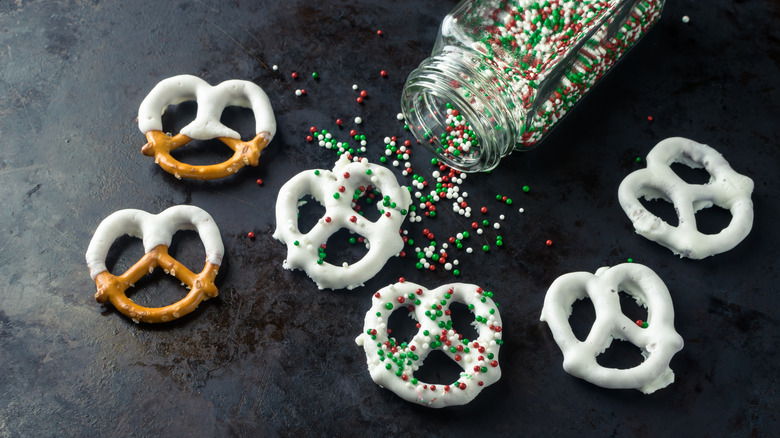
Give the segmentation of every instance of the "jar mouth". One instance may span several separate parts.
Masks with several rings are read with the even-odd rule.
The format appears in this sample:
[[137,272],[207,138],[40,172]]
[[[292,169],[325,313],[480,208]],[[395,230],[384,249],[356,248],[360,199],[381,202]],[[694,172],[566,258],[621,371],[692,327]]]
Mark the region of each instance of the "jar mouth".
[[[437,57],[429,58],[430,64],[424,64],[411,73],[403,92],[401,101],[402,111],[409,129],[422,144],[441,162],[459,171],[468,172],[488,171],[496,167],[503,156],[514,148],[514,136],[503,112],[497,109],[495,104],[484,98],[484,90],[480,91],[470,79],[474,77],[472,71],[449,70]],[[453,65],[450,58],[447,66]]]

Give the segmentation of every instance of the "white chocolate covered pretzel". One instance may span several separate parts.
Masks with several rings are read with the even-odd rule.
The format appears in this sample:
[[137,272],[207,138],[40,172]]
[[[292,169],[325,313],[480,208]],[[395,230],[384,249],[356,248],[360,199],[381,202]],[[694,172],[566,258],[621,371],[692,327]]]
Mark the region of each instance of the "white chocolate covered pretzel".
[[[213,179],[230,175],[245,165],[257,166],[261,150],[265,148],[276,133],[276,122],[271,104],[265,92],[258,86],[252,82],[240,80],[228,80],[213,87],[203,80],[192,75],[180,75],[163,80],[157,84],[142,102],[139,109],[138,118],[139,129],[146,135],[148,143],[142,147],[142,153],[155,157],[155,161],[166,171],[176,176],[198,179]],[[198,166],[182,163],[171,156],[170,152],[185,145],[193,139],[206,140],[217,138],[235,151],[233,157],[222,163],[205,166]],[[186,101],[196,101],[198,105],[195,119],[183,128],[179,134],[171,137],[162,132],[163,127],[161,117],[167,106],[181,103]],[[239,133],[221,123],[220,118],[223,111],[227,106],[238,106],[252,109],[255,119],[256,135],[252,140],[242,141]]]
[[[501,376],[499,361],[499,348],[502,343],[502,324],[497,305],[492,300],[492,292],[484,291],[478,286],[460,283],[449,284],[430,290],[411,282],[400,282],[383,288],[374,295],[371,308],[366,315],[362,334],[356,338],[356,343],[364,348],[370,375],[377,384],[391,390],[407,401],[435,408],[466,404],[475,398],[483,388],[497,382]],[[463,370],[456,382],[432,383],[422,382],[413,376],[433,350],[441,350]],[[408,309],[410,317],[417,321],[418,331],[409,342],[400,342],[388,334],[388,321],[391,314],[399,309]],[[473,324],[479,337],[474,340],[465,339],[453,329],[449,307],[454,302],[466,304],[474,316]]]
[[[135,321],[152,322],[166,322],[190,313],[204,300],[218,296],[218,292],[214,282],[224,253],[224,249],[218,228],[209,214],[195,206],[180,205],[169,208],[156,216],[141,210],[129,209],[117,211],[102,221],[95,232],[86,253],[86,259],[90,274],[97,287],[96,300],[101,303],[109,301],[121,312]],[[174,304],[159,308],[149,308],[138,305],[126,296],[125,291],[157,266],[161,266],[168,273],[179,279],[191,289],[185,298]],[[180,230],[197,230],[206,251],[206,263],[202,273],[196,274],[167,254],[173,235]],[[107,269],[105,260],[112,243],[123,234],[141,238],[146,254],[122,275],[114,276]]]
[[[659,142],[647,156],[647,168],[638,170],[627,176],[620,185],[618,193],[619,202],[632,222],[637,233],[670,249],[676,254],[693,259],[700,259],[730,250],[745,238],[752,228],[753,208],[751,197],[753,182],[750,178],[736,173],[717,151],[706,145],[682,138],[670,138]],[[705,235],[697,230],[695,212],[716,205],[730,211],[732,219],[729,225],[717,234]],[[676,228],[646,210],[639,201],[639,197],[650,200],[659,198],[674,204],[679,223]],[[669,166],[676,162],[695,168],[705,168],[710,175],[710,181],[704,185],[689,184],[680,178]]]
[[[288,245],[287,257],[283,264],[286,269],[302,269],[314,280],[320,289],[352,289],[359,286],[379,272],[389,258],[403,250],[403,240],[399,233],[401,224],[407,214],[411,199],[408,189],[399,185],[396,178],[391,171],[381,166],[368,163],[365,159],[353,163],[343,154],[332,171],[322,170],[307,170],[291,178],[280,190],[276,205],[277,227],[273,237]],[[365,239],[369,251],[362,259],[351,265],[344,263],[339,267],[326,262],[321,255],[329,237],[344,227]],[[309,194],[326,209],[325,213],[311,230],[305,234],[300,233],[298,225],[298,201]],[[381,215],[374,223],[354,211],[353,198],[370,186],[377,188],[384,196],[383,202],[375,204]]]
[[[566,274],[555,280],[547,292],[540,320],[547,322],[564,356],[563,368],[570,374],[605,388],[618,389],[634,388],[648,394],[667,386],[674,381],[674,374],[669,366],[672,356],[683,348],[683,340],[674,328],[674,310],[668,290],[660,278],[648,267],[634,263],[625,263],[611,268],[601,267],[594,275],[584,271]],[[609,347],[614,339],[625,340],[640,348],[644,359],[642,363],[631,369],[606,368],[597,363],[596,357]],[[582,342],[576,338],[568,321],[574,301],[589,297],[596,312],[596,319],[586,339]],[[622,313],[619,298],[619,291],[624,291],[633,297],[637,303],[647,307],[647,326],[643,328]]]

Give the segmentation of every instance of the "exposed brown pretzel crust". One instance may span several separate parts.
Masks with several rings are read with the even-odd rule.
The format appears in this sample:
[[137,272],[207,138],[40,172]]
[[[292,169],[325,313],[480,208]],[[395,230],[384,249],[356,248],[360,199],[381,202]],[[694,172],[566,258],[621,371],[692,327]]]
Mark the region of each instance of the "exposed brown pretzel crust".
[[[199,274],[194,273],[168,254],[168,247],[164,245],[159,245],[146,254],[123,274],[117,277],[106,271],[98,274],[95,281],[97,287],[96,300],[100,303],[111,302],[119,311],[137,322],[158,323],[174,320],[191,312],[203,301],[218,296],[218,290],[213,282],[220,266],[207,262]],[[181,300],[168,306],[156,308],[150,308],[138,305],[125,295],[125,291],[144,276],[159,266],[191,288],[190,292]]]
[[144,155],[155,157],[155,162],[160,165],[163,169],[179,178],[183,177],[187,178],[204,180],[222,178],[237,172],[241,168],[247,165],[258,166],[260,153],[268,145],[270,136],[266,133],[260,133],[252,139],[247,141],[225,137],[218,137],[218,139],[232,149],[236,153],[229,159],[219,164],[198,166],[180,162],[171,156],[172,151],[189,143],[193,139],[181,133],[171,137],[159,130],[153,130],[145,133],[148,143],[143,146],[141,150]]

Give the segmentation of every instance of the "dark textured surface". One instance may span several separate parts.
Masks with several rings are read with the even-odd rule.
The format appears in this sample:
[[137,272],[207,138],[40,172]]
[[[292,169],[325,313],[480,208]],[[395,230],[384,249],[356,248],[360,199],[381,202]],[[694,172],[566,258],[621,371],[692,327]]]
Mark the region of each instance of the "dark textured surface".
[[[329,129],[346,139],[356,115],[365,119],[359,130],[369,138],[367,157],[378,161],[384,136],[409,137],[395,118],[404,77],[430,52],[439,22],[455,1],[158,1],[0,1],[0,279],[0,436],[145,436],[404,435],[413,432],[428,436],[476,435],[641,436],[770,436],[778,430],[777,361],[779,287],[777,221],[780,211],[777,187],[779,151],[780,6],[773,0],[670,1],[659,24],[538,150],[509,157],[490,175],[473,175],[463,183],[473,207],[489,206],[492,221],[504,212],[504,248],[459,255],[464,280],[494,291],[504,319],[503,377],[468,406],[435,411],[410,404],[371,383],[362,350],[354,344],[373,291],[403,276],[431,288],[455,280],[451,273],[416,271],[413,257],[392,260],[371,282],[353,291],[321,291],[302,273],[282,270],[285,248],[270,237],[275,225],[273,207],[279,186],[302,169],[331,167],[336,155],[304,141],[310,126]],[[621,263],[629,257],[654,269],[671,290],[684,349],[672,360],[677,382],[649,396],[630,390],[604,390],[565,374],[561,367],[562,357],[539,313],[547,287],[559,275]],[[139,208],[155,213],[182,202],[209,210],[221,228],[227,255],[217,280],[221,295],[172,325],[136,325],[111,308],[97,305],[83,255],[98,222],[118,208]],[[717,148],[736,170],[754,179],[755,222],[752,233],[735,250],[700,261],[676,258],[671,252],[636,235],[615,199],[619,182],[659,140],[682,135]],[[144,140],[135,123],[138,105],[157,81],[181,73],[195,74],[214,84],[230,78],[253,80],[267,91],[275,108],[279,132],[259,164],[219,182],[177,181],[139,153]],[[443,239],[469,226],[442,202],[439,218],[405,226],[421,242],[423,226]],[[144,303],[161,306],[181,296],[175,281],[156,274],[132,297]],[[203,250],[192,232],[177,235],[172,252],[194,269],[199,269]],[[143,248],[128,237],[115,245],[108,263],[118,271],[136,259]],[[418,147],[412,160],[420,174],[430,177],[427,153]],[[356,104],[353,82],[370,94],[363,105]],[[493,200],[499,192],[516,200],[510,208]],[[334,119],[345,119],[345,129],[339,132]]]

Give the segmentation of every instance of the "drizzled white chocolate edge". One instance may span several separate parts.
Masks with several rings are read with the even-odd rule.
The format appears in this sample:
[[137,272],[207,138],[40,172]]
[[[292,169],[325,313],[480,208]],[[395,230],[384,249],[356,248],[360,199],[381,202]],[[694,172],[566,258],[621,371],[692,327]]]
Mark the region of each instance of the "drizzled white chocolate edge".
[[180,205],[171,207],[156,215],[151,214],[141,210],[131,209],[120,210],[111,214],[100,223],[91,240],[86,253],[86,260],[93,281],[101,272],[108,271],[105,262],[107,254],[113,242],[121,236],[128,235],[142,239],[145,252],[149,252],[159,245],[170,245],[173,235],[180,230],[196,230],[202,240],[206,254],[206,261],[216,265],[220,265],[224,254],[224,249],[219,230],[212,217],[206,212],[198,207],[186,205]]
[[251,82],[242,80],[229,80],[214,86],[199,78],[191,75],[180,75],[165,79],[156,85],[142,102],[139,108],[138,119],[139,129],[144,133],[155,130],[161,131],[163,129],[161,116],[167,107],[187,101],[196,101],[198,106],[195,119],[181,129],[181,133],[193,139],[206,140],[221,137],[240,139],[240,134],[221,123],[220,118],[223,111],[227,106],[237,106],[252,109],[256,123],[256,134],[267,133],[269,140],[276,134],[276,122],[269,98],[259,86]]

